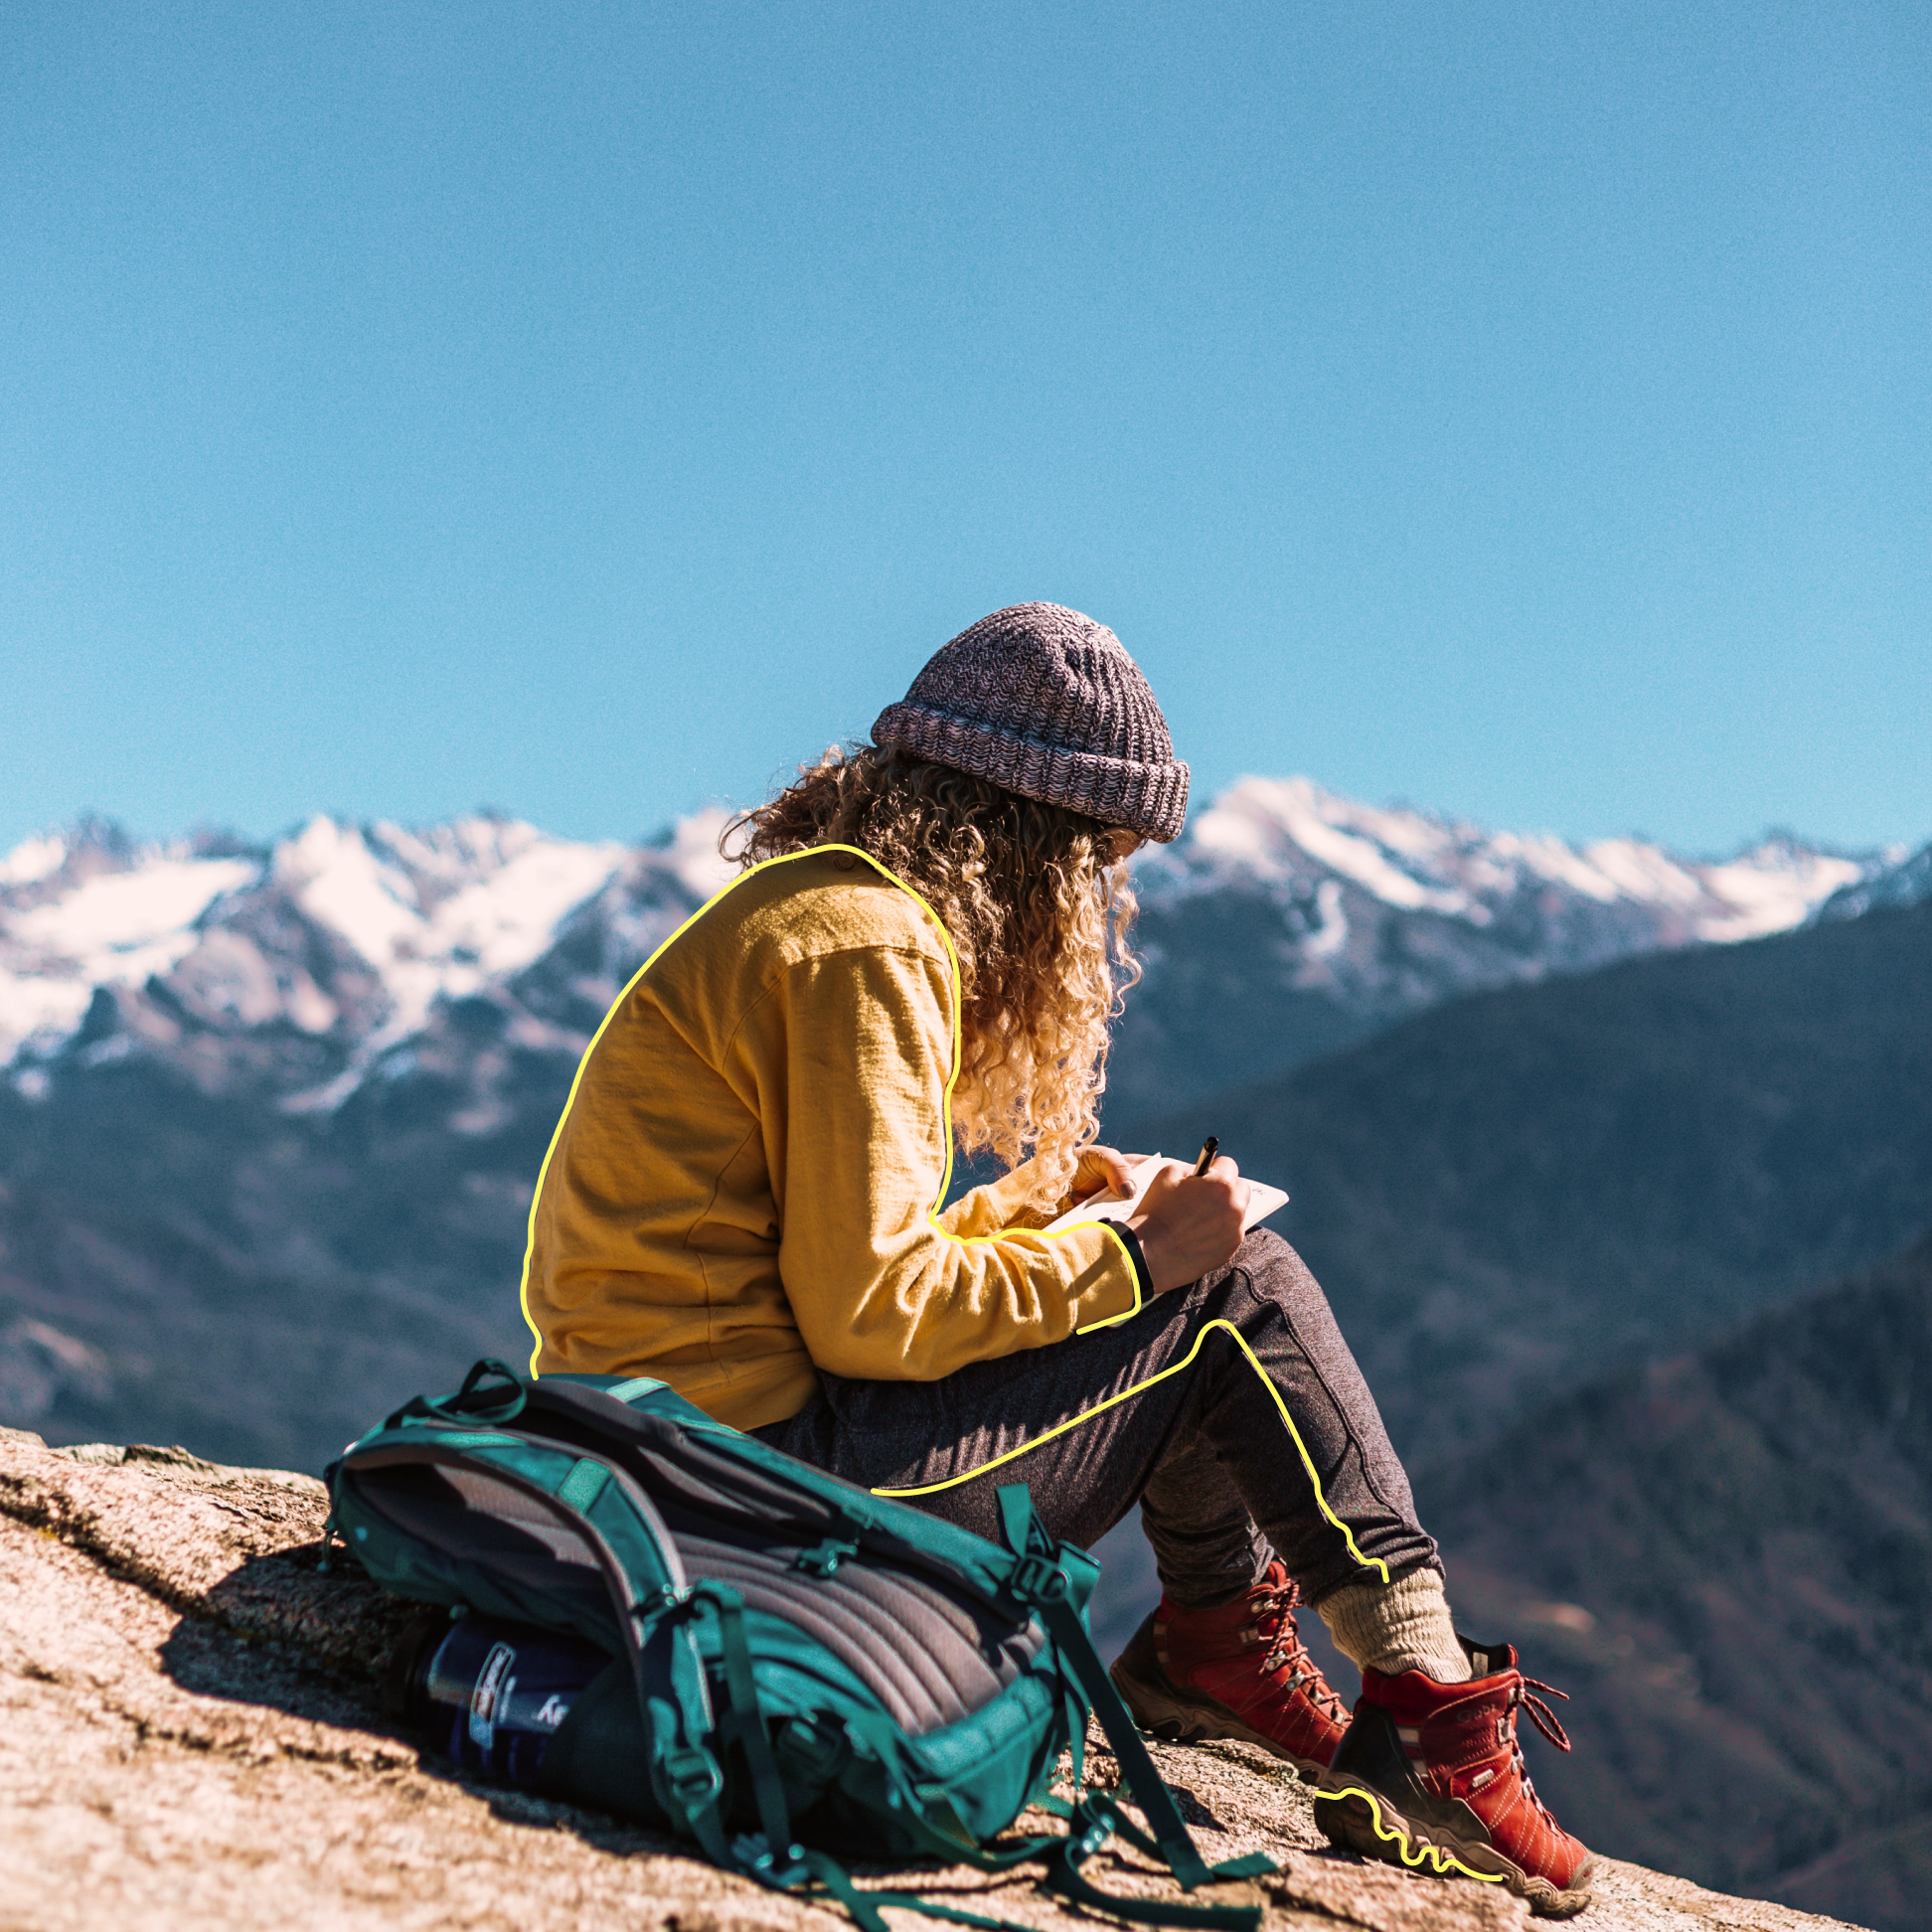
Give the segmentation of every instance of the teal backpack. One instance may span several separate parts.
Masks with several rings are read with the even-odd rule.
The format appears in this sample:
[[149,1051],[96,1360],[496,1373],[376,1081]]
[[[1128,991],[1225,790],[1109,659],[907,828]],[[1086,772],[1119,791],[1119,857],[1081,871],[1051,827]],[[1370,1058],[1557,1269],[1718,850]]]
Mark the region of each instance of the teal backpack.
[[[854,1884],[838,1858],[932,1858],[996,1869],[1043,1857],[1049,1888],[1078,1903],[1151,1924],[1255,1932],[1258,1908],[1128,1899],[1098,1891],[1079,1869],[1115,1833],[1164,1860],[1184,1888],[1275,1869],[1261,1853],[1210,1867],[1203,1860],[1095,1650],[1084,1615],[1099,1566],[1086,1552],[1046,1535],[1023,1484],[998,1491],[1005,1547],[818,1471],[707,1416],[656,1379],[558,1374],[530,1380],[486,1360],[450,1398],[413,1400],[349,1448],[330,1470],[331,1529],[380,1586],[448,1611],[423,1649],[416,1689],[447,1719],[451,1753],[473,1769],[692,1840],[713,1861],[777,1889],[835,1897],[868,1932],[888,1932],[882,1904],[988,1927],[1002,1922]],[[1097,1714],[1150,1831],[1142,1832],[1104,1791],[1079,1796],[1088,1712]],[[1066,1833],[987,1849],[1031,1803],[1066,1820]],[[1062,1751],[1070,1754],[1073,1804],[1049,1792]]]

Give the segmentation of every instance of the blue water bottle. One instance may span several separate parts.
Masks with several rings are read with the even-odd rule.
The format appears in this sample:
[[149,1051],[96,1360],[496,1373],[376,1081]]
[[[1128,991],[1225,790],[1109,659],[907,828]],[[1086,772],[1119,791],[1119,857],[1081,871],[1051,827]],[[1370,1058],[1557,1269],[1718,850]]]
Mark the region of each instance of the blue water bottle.
[[431,1625],[400,1661],[400,1713],[429,1749],[480,1779],[526,1789],[537,1789],[547,1746],[582,1691],[608,1666],[609,1656],[588,1642],[534,1627],[470,1613]]

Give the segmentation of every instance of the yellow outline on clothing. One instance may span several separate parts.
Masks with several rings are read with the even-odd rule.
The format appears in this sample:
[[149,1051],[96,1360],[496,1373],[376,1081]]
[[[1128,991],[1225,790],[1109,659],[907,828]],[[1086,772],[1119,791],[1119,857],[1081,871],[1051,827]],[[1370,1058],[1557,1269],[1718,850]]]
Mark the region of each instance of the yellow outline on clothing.
[[1432,1863],[1434,1876],[1462,1875],[1484,1882],[1508,1884],[1507,1874],[1482,1872],[1474,1869],[1436,1844],[1424,1841],[1413,1859],[1409,1854],[1410,1834],[1383,1827],[1378,1794],[1359,1785],[1349,1790],[1333,1790],[1318,1786],[1313,1793],[1315,1799],[1342,1800],[1357,1797],[1364,1799],[1370,1808],[1372,1829],[1378,1839],[1396,1846],[1398,1857],[1405,1868],[1418,1870],[1426,1863]]
[[971,1471],[934,1484],[904,1488],[875,1488],[870,1493],[889,1497],[911,1497],[932,1494],[985,1475],[1192,1366],[1208,1335],[1217,1330],[1226,1331],[1269,1392],[1309,1477],[1322,1516],[1343,1534],[1350,1552],[1361,1567],[1380,1569],[1384,1585],[1391,1579],[1385,1560],[1365,1558],[1348,1527],[1330,1509],[1310,1453],[1294,1424],[1280,1392],[1237,1328],[1223,1317],[1208,1320],[1185,1357],[1016,1448],[998,1455]]
[[[922,895],[865,850],[844,844],[825,844],[775,856],[744,870],[685,918],[649,955],[612,1002],[579,1058],[567,1097],[543,1160],[531,1203],[519,1295],[521,1312],[534,1338],[529,1369],[534,1379],[538,1374],[537,1362],[545,1341],[530,1313],[528,1295],[538,1212],[550,1165],[574,1103],[586,1067],[612,1019],[653,964],[694,924],[743,883],[767,869],[801,859],[843,852],[864,861],[885,879],[912,897],[931,921],[944,944],[949,965],[953,1007],[950,1030],[950,1061],[942,1095],[946,1155],[938,1193],[925,1217],[942,1238],[960,1245],[997,1243],[1001,1235],[961,1236],[950,1233],[937,1219],[950,1186],[953,1164],[950,1100],[960,1069],[963,985],[956,949],[942,920]],[[1080,1335],[1129,1320],[1142,1308],[1138,1270],[1133,1255],[1117,1231],[1106,1229],[1126,1264],[1135,1289],[1132,1306],[1116,1315],[1099,1318],[1074,1331]],[[1049,1238],[1062,1238],[1086,1226],[1106,1223],[1081,1223]]]

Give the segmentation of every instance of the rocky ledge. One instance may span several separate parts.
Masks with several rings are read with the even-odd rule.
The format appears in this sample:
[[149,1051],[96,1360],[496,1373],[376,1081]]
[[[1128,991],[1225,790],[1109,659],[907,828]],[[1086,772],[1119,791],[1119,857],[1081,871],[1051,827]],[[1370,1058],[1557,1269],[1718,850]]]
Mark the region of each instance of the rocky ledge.
[[[738,1932],[738,1928],[851,1928],[844,1916],[764,1891],[684,1854],[670,1842],[610,1819],[461,1782],[386,1723],[377,1686],[407,1611],[355,1574],[316,1572],[326,1497],[311,1477],[214,1466],[179,1450],[98,1446],[54,1451],[29,1434],[0,1434],[0,1925],[16,1929],[184,1927],[502,1928],[502,1932]],[[1266,1755],[1237,1744],[1154,1749],[1209,1857],[1265,1849],[1281,1873],[1218,1893],[1260,1899],[1269,1929],[1349,1926],[1371,1932],[1493,1932],[1530,1923],[1521,1904],[1486,1885],[1408,1875],[1335,1853],[1318,1835],[1305,1789]],[[1592,1932],[1789,1932],[1838,1924],[1769,1903],[1725,1897],[1632,1865],[1611,1862],[1581,1926]],[[1075,1921],[1021,1873],[1003,1878],[927,1866],[861,1877],[1053,1932],[1071,1932]],[[1119,1891],[1172,1891],[1146,1860],[1116,1849],[1089,1867],[1098,1883]],[[1096,1748],[1094,1776],[1108,1783],[1113,1760]]]

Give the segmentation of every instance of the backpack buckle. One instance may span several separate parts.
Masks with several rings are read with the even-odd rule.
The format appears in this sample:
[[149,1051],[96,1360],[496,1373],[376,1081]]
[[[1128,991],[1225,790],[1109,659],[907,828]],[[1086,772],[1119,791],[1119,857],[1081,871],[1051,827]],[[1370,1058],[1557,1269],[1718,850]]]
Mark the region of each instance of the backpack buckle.
[[1092,1819],[1078,1837],[1076,1851],[1079,1857],[1083,1859],[1096,1855],[1116,1834],[1111,1820],[1101,1816]]
[[794,1561],[794,1568],[827,1579],[834,1574],[845,1559],[858,1554],[858,1545],[854,1542],[827,1537],[813,1548],[801,1551]]
[[731,1843],[731,1852],[744,1869],[788,1890],[811,1874],[802,1863],[803,1848],[794,1843],[784,1851],[782,1865],[763,1833],[739,1834]]
[[667,1787],[687,1813],[694,1814],[714,1803],[724,1789],[723,1775],[716,1761],[709,1752],[699,1748],[684,1747],[667,1754],[662,1761]]
[[1010,1593],[1024,1603],[1051,1604],[1064,1600],[1068,1594],[1068,1580],[1055,1562],[1045,1556],[1029,1553],[1019,1559],[1006,1585]]
[[846,1743],[839,1734],[805,1717],[793,1716],[784,1724],[775,1741],[775,1751],[795,1764],[806,1776],[830,1778],[846,1754]]

